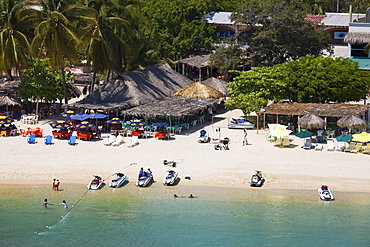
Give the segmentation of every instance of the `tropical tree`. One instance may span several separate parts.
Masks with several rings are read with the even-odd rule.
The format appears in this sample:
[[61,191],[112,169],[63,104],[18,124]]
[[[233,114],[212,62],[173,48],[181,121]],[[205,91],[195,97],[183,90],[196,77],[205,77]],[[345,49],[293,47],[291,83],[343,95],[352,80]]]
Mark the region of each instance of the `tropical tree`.
[[81,19],[91,13],[91,9],[79,5],[75,5],[76,1],[70,0],[51,0],[45,1],[41,0],[40,3],[42,7],[41,10],[32,9],[28,9],[28,15],[33,21],[37,21],[37,25],[35,29],[35,36],[32,41],[31,46],[34,55],[40,58],[49,57],[51,66],[60,70],[63,86],[65,104],[68,104],[68,93],[66,84],[64,67],[68,64],[73,64],[78,57],[78,50],[81,44],[82,30],[76,27],[76,26]]
[[0,21],[0,70],[8,74],[9,80],[13,80],[12,67],[19,71],[21,66],[25,66],[29,50],[30,43],[29,42],[29,34],[25,28],[26,27],[25,22],[21,15],[21,11],[24,6],[25,2],[24,1],[9,0],[5,1],[0,1],[0,8],[1,12]]
[[341,103],[349,101],[357,101],[365,98],[370,87],[369,72],[359,70],[358,64],[349,59],[340,58],[305,56],[296,61],[292,60],[286,63],[270,67],[254,68],[250,71],[236,72],[239,76],[227,85],[230,89],[229,94],[232,100],[226,101],[225,106],[230,109],[240,108],[246,113],[258,110],[266,106],[268,101],[281,102],[284,98],[294,102],[309,103],[321,103],[334,102]]
[[[49,58],[40,59],[33,59],[29,61],[29,67],[23,71],[23,80],[17,94],[24,102],[52,102],[63,99],[63,85],[61,75],[58,69],[52,69]],[[66,72],[66,77],[69,82],[73,77],[70,72]]]

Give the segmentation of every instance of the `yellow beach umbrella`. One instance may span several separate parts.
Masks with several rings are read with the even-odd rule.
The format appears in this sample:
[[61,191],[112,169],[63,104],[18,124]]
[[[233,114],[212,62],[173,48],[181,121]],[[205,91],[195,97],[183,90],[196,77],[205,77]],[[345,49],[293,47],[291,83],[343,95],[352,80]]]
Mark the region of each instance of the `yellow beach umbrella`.
[[353,134],[353,138],[352,141],[361,142],[370,142],[370,134],[366,132],[363,132],[359,134]]
[[270,134],[271,136],[282,137],[287,136],[293,131],[283,128],[284,127],[279,127],[275,129],[271,131],[270,130]]

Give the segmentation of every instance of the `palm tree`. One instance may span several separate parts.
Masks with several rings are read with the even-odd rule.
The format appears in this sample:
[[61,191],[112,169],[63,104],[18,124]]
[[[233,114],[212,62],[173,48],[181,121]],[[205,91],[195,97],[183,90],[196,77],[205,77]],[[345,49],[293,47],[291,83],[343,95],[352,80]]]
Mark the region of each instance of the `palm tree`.
[[68,102],[67,85],[65,79],[64,67],[69,63],[75,62],[78,58],[78,51],[81,41],[80,39],[83,33],[82,30],[76,27],[81,19],[90,13],[89,9],[82,6],[74,5],[78,2],[71,0],[51,0],[45,1],[41,0],[42,10],[29,10],[29,16],[39,21],[35,29],[35,36],[31,44],[33,53],[39,58],[46,57],[50,58],[52,67],[60,69],[62,78],[65,104],[69,103]]
[[19,71],[21,66],[26,64],[26,60],[28,55],[29,45],[29,38],[25,29],[24,21],[22,19],[20,14],[21,10],[24,5],[24,1],[9,0],[5,1],[1,1],[0,4],[1,13],[0,20],[0,70],[8,74],[9,80],[13,80],[12,71],[12,67]]

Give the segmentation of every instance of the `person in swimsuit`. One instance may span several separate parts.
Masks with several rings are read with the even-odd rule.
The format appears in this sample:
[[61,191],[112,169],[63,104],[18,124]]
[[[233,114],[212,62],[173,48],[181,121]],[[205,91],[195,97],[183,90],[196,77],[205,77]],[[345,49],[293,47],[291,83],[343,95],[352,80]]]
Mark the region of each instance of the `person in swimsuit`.
[[65,200],[63,200],[63,202],[58,205],[61,205],[65,208],[63,209],[68,209],[68,205],[67,205]]
[[54,204],[48,203],[47,199],[45,199],[43,203],[43,207],[47,208],[47,205],[52,205]]

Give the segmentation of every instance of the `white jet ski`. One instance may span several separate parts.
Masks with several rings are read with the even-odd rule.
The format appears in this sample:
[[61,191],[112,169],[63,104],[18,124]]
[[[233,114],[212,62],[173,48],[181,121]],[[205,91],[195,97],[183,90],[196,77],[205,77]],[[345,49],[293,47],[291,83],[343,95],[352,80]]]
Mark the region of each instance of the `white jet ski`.
[[147,175],[145,176],[141,176],[136,183],[136,186],[142,187],[146,187],[150,185],[153,181],[153,176],[151,175]]
[[198,135],[197,141],[200,143],[205,143],[209,142],[209,138],[210,140],[208,132],[203,129],[200,132],[199,137]]
[[117,177],[112,180],[109,184],[110,187],[114,188],[118,188],[120,187],[128,181],[128,177],[122,173],[116,173]]
[[168,173],[163,182],[164,185],[170,186],[175,184],[178,177],[178,173],[172,170],[169,170]]
[[327,185],[324,185],[320,187],[318,191],[319,195],[321,200],[330,201],[334,200],[334,197],[330,190],[329,190]]
[[94,190],[96,190],[101,189],[104,184],[104,183],[103,179],[99,176],[94,176],[94,179],[87,185],[87,189]]

